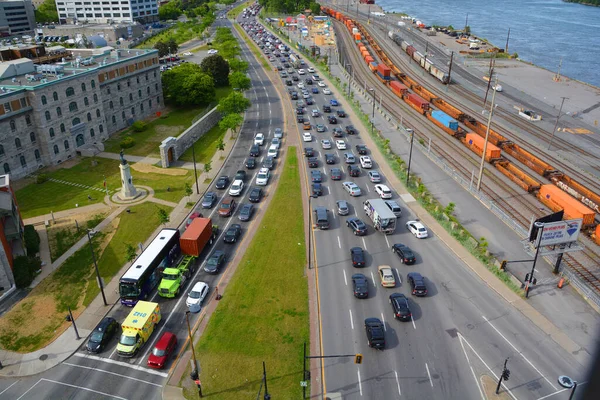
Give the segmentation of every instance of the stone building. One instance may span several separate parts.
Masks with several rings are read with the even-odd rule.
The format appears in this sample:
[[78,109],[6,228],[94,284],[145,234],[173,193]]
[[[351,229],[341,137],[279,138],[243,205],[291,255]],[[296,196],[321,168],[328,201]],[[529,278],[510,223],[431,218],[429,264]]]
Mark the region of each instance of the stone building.
[[34,65],[31,59],[20,59],[0,64],[0,173],[10,174],[13,179],[21,178],[45,166],[58,164],[78,154],[88,154],[103,150],[102,142],[115,132],[127,127],[136,120],[147,118],[163,108],[163,98],[157,50],[115,50],[109,47],[81,52],[71,61],[54,64]]
[[35,27],[35,20],[34,9],[31,0],[0,0],[0,36],[8,36],[32,34]]
[[99,23],[111,23],[139,21],[145,23],[158,20],[158,2],[155,0],[126,0],[114,1],[70,0],[57,0],[56,5],[60,23],[94,22]]

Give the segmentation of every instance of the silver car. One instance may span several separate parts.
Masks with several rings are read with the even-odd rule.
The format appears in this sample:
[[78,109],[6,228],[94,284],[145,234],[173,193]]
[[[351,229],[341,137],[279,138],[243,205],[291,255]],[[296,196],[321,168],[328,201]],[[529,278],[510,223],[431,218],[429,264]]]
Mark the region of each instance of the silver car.
[[279,138],[280,140],[283,136],[283,132],[281,128],[275,128],[274,133],[274,138]]
[[207,192],[204,196],[201,204],[202,208],[209,209],[213,207],[217,199],[217,196],[215,192]]
[[349,214],[349,208],[348,203],[344,200],[340,200],[336,202],[337,207],[337,211],[338,215],[343,216],[345,216]]

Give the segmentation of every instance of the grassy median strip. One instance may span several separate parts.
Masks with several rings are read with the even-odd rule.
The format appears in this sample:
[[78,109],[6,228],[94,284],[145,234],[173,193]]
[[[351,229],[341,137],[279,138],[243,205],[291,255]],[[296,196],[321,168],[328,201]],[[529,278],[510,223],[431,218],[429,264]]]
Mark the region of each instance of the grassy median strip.
[[252,40],[248,38],[248,37],[242,28],[237,23],[233,25],[243,39],[246,42],[250,49],[257,59],[265,69],[269,70],[271,67],[268,62],[263,55],[261,51]]
[[[262,373],[262,361],[266,363],[269,392],[273,398],[283,399],[300,398],[302,390],[299,383],[302,377],[302,359],[303,343],[309,340],[308,286],[304,271],[306,263],[303,218],[298,161],[295,147],[290,147],[282,170],[279,185],[260,225],[225,293],[195,349],[202,369],[201,374],[204,395],[222,399],[244,399],[255,398],[261,385]],[[189,399],[197,399],[197,388],[190,379],[189,368],[180,383],[184,388],[184,396]]]

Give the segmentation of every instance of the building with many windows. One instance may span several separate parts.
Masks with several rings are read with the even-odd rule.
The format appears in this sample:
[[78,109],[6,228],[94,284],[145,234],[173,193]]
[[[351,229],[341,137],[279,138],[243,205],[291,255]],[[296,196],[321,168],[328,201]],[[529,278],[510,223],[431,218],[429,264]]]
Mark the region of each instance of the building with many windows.
[[158,2],[155,0],[56,0],[56,5],[60,23],[92,22],[101,23],[111,23],[139,21],[145,23],[158,20]]
[[157,50],[116,50],[110,47],[98,49],[78,49],[72,60],[54,64],[34,65],[31,59],[20,59],[0,64],[0,173],[10,174],[14,180],[23,177],[45,166],[58,164],[78,154],[94,153],[103,149],[101,143],[113,133],[125,128],[135,121],[153,115],[162,108],[163,98]]
[[29,34],[32,35],[35,27],[35,20],[34,9],[31,0],[0,0],[0,37],[12,36]]
[[15,195],[10,184],[9,175],[0,175],[0,289],[0,298],[14,287],[13,266],[15,257],[25,255],[24,236],[24,227],[19,210]]

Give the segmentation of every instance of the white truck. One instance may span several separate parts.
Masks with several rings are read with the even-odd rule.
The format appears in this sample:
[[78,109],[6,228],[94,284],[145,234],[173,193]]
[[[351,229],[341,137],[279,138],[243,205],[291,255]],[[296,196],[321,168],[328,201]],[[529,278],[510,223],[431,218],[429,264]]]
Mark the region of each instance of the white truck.
[[393,234],[395,230],[397,218],[396,216],[385,203],[384,199],[368,199],[363,204],[365,213],[372,221],[375,229],[386,234]]

